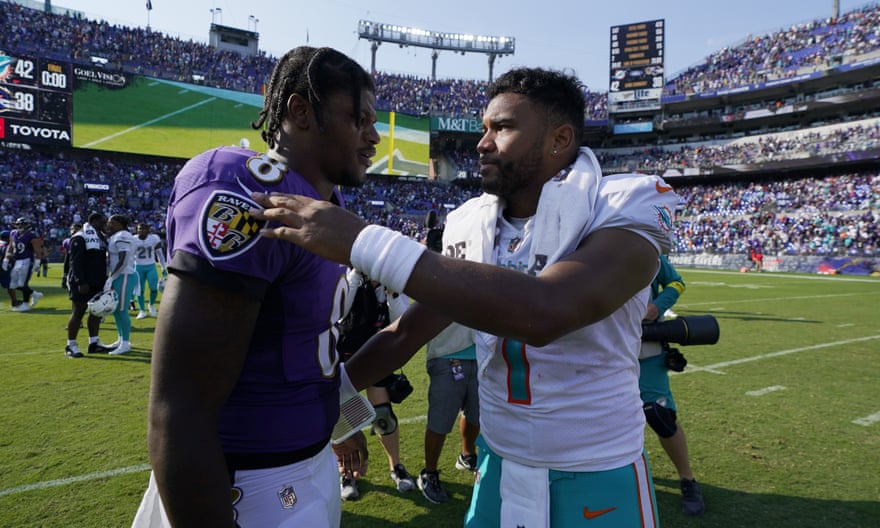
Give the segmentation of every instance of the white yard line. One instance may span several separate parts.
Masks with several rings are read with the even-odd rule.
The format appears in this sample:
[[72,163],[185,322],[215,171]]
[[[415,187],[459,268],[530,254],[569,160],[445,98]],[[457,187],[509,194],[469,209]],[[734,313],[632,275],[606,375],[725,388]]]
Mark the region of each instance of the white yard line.
[[[859,292],[857,293],[831,294],[820,295],[800,296],[773,297],[761,298],[753,297],[745,299],[736,300],[714,301],[687,303],[680,302],[676,304],[676,310],[678,307],[687,308],[698,306],[713,306],[733,304],[748,303],[785,302],[797,300],[809,300],[860,296],[871,295],[874,293],[868,292]],[[880,290],[876,293],[880,295]]]
[[852,423],[859,425],[866,426],[872,425],[874,423],[880,421],[880,411],[875,413],[868,416],[856,419]]
[[689,362],[687,369],[683,372],[669,372],[670,375],[681,375],[690,373],[707,371],[712,373],[721,374],[725,374],[721,369],[729,366],[783,356],[801,352],[826,348],[866,341],[880,339],[880,335],[875,335],[845,340],[818,344],[749,357],[703,366],[694,365]]
[[745,394],[749,396],[761,396],[775,392],[780,391],[785,389],[785,386],[775,385],[752,391],[747,391]]
[[[4,489],[0,489],[0,497],[7,495],[11,495],[31,491],[56,487],[80,482],[87,481],[133,473],[143,472],[151,470],[149,463],[140,465],[77,476],[47,481]],[[427,419],[427,415],[420,415],[399,420],[399,424],[424,423]]]
[[83,475],[47,481],[5,489],[0,489],[0,497],[23,492],[49,488],[80,482],[139,472],[148,471],[151,467],[147,464],[139,465]]
[[180,114],[216,100],[215,96],[209,98],[194,104],[156,118],[152,119],[140,124],[91,142],[80,147],[82,148],[88,148],[139,129],[156,123],[166,119]]

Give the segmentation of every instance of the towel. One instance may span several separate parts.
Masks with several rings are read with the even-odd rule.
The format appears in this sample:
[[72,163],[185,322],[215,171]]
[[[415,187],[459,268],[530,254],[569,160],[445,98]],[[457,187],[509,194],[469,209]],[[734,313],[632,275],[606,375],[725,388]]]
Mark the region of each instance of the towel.
[[[603,177],[597,159],[589,148],[582,147],[573,165],[561,171],[544,184],[535,214],[528,272],[534,275],[574,251],[588,233],[605,228],[621,228],[640,233],[661,252],[668,252],[671,248],[672,216],[680,198],[659,176],[638,174],[616,174]],[[494,245],[499,229],[499,209],[505,206],[499,197],[485,193],[470,200],[449,215],[443,239],[445,246],[465,244],[467,260],[493,264]],[[473,225],[480,225],[480,230],[473,229]]]
[[[616,174],[603,177],[597,159],[589,148],[581,147],[574,163],[548,180],[543,186],[534,220],[528,272],[534,275],[574,251],[588,233],[605,228],[622,228],[641,234],[660,252],[668,252],[672,245],[671,235],[673,213],[680,199],[659,176],[638,174]],[[470,200],[449,214],[443,237],[444,247],[461,247],[464,242],[466,260],[484,263],[494,263],[495,242],[500,228],[500,211],[505,205],[498,196],[485,193]],[[475,339],[481,342],[487,350],[493,350],[497,337],[483,332],[474,332]],[[478,368],[482,371],[490,358],[478,356]]]
[[533,231],[533,241],[530,253],[529,272],[535,274],[574,250],[584,237],[593,215],[602,177],[600,166],[595,156],[590,149],[582,147],[574,164],[570,167],[560,172],[544,184],[538,204]]
[[[535,274],[548,265],[574,250],[582,239],[592,214],[602,176],[598,162],[591,151],[584,147],[580,151],[574,164],[553,177],[544,184],[535,217],[532,248],[530,254],[529,272]],[[487,263],[493,262],[494,244],[498,230],[499,210],[503,205],[497,195],[484,194],[471,200],[449,215],[443,242],[465,240],[468,260]],[[474,224],[482,226],[479,231],[471,228]]]
[[500,487],[501,507],[500,524],[501,528],[550,528],[550,511],[549,470],[545,468],[539,468],[522,465],[507,459],[502,459]]

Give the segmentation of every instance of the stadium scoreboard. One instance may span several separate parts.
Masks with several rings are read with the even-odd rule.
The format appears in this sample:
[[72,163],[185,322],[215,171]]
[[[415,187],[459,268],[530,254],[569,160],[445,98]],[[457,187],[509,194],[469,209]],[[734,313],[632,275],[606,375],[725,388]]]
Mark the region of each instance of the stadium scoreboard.
[[609,112],[614,107],[634,106],[641,110],[654,103],[658,105],[664,82],[664,53],[665,19],[654,20],[610,27]]
[[72,71],[70,63],[57,60],[19,54],[10,55],[0,51],[0,141],[6,144],[44,144],[71,147]]

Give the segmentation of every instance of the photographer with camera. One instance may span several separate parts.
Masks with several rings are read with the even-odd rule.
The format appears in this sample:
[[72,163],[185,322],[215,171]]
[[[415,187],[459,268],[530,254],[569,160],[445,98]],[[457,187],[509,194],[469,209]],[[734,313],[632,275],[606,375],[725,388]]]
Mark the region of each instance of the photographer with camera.
[[[647,331],[643,338],[639,359],[640,368],[639,387],[647,423],[656,432],[661,445],[675,466],[679,476],[682,496],[682,511],[685,515],[699,516],[705,513],[705,505],[700,488],[692,472],[689,461],[687,441],[683,429],[676,422],[677,410],[670,386],[668,370],[682,371],[687,363],[678,349],[670,348],[668,340],[656,341],[646,340]],[[663,314],[675,304],[686,287],[683,279],[664,254],[660,255],[660,270],[651,285],[651,300],[647,307],[645,322],[654,323],[663,319]]]
[[[400,460],[398,420],[393,411],[392,403],[400,403],[414,390],[405,375],[392,373],[366,389],[366,396],[375,409],[376,415],[372,425],[372,432],[379,435],[379,440],[388,459],[391,479],[400,493],[416,489],[416,483]],[[336,325],[340,331],[340,338],[337,347],[341,360],[345,362],[367,340],[393,320],[389,304],[401,301],[381,285],[360,273],[360,284],[357,288],[351,309],[345,318]],[[341,495],[343,500],[357,500],[359,496],[356,476],[344,468],[340,476]]]
[[[471,329],[454,322],[426,344],[426,368],[429,376],[427,420],[424,441],[425,466],[419,473],[417,483],[424,497],[433,504],[446,503],[450,497],[440,480],[439,462],[446,438],[457,422],[461,448],[454,465],[457,469],[473,472],[477,470],[477,452],[476,441],[480,431],[476,349]],[[429,229],[425,241],[429,250],[438,253],[443,253],[442,239],[444,228],[438,221],[436,211],[430,210],[426,218],[426,225]]]

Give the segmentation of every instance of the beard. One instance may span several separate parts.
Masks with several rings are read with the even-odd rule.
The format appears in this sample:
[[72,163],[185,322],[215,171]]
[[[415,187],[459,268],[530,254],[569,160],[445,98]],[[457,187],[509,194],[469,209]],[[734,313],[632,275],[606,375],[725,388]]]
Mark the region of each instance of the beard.
[[502,198],[507,198],[517,191],[530,185],[543,163],[543,156],[540,146],[537,142],[527,153],[517,160],[499,160],[495,165],[497,176],[493,178],[482,175],[481,184],[481,190],[486,193],[496,195]]

